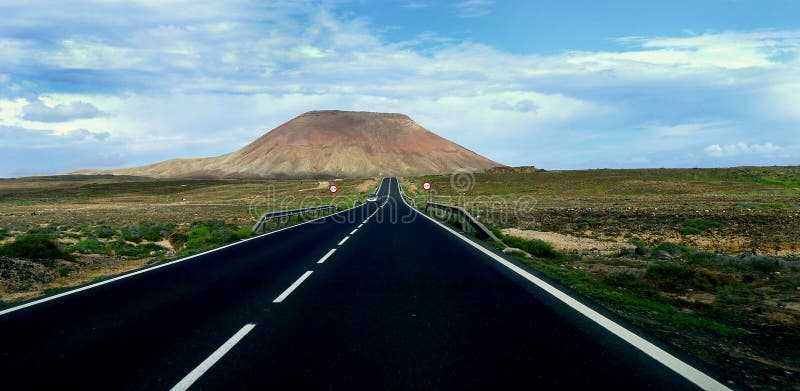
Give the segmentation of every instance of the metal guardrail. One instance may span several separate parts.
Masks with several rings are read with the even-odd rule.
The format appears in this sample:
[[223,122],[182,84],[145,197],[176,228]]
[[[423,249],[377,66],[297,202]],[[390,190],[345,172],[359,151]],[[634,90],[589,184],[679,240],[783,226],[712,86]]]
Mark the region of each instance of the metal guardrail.
[[253,227],[252,230],[257,233],[262,229],[265,233],[268,228],[268,222],[272,221],[276,221],[276,229],[280,228],[285,217],[286,221],[286,224],[290,223],[293,216],[296,216],[298,223],[301,218],[305,220],[316,218],[323,214],[323,213],[337,210],[337,207],[333,205],[322,206],[279,211],[267,212],[261,216]]
[[495,241],[502,243],[502,241],[469,213],[461,207],[449,205],[427,202],[425,208],[425,213],[431,208],[439,212],[444,212],[442,218],[446,219],[455,218],[461,222],[463,232],[469,232],[470,227],[476,231]]
[[406,195],[405,194],[402,189],[402,186],[398,186],[400,193],[401,196],[405,202],[415,208],[417,207],[414,199]]

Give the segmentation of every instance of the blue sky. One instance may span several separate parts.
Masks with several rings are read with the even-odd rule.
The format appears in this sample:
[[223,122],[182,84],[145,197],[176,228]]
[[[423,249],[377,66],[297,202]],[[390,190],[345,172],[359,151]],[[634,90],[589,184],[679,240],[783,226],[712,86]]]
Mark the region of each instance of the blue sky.
[[0,145],[0,177],[58,173],[74,169],[125,167],[176,157],[212,156],[233,151],[278,125],[308,110],[329,109],[403,112],[434,132],[508,165],[533,165],[550,169],[618,167],[711,167],[741,165],[796,165],[800,157],[800,2],[715,0],[693,1],[403,1],[212,1],[102,0],[0,2]]

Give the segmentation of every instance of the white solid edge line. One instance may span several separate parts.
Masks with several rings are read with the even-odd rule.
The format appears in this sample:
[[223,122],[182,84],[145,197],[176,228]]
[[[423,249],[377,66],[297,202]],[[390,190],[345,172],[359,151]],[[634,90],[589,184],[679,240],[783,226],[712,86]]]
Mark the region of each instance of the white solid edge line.
[[352,235],[359,229],[358,228],[354,229],[353,231],[351,231],[350,235]]
[[93,288],[145,273],[195,258],[217,251],[263,237],[294,228],[316,221],[324,219],[332,216],[341,214],[360,207],[360,205],[329,215],[324,216],[298,224],[287,227],[242,240],[202,252],[147,268],[135,271],[95,283],[46,297],[13,307],[0,311],[0,316],[29,307]]
[[496,261],[500,263],[578,312],[667,367],[701,388],[707,390],[729,390],[731,389],[708,375],[684,362],[650,342],[594,310],[544,281],[540,279],[514,264],[461,235],[452,229],[410,206],[403,200],[406,205],[420,215],[426,218]]
[[350,237],[351,236],[347,236],[341,240],[337,245],[340,246],[346,242]]
[[333,249],[332,249],[321,258],[317,263],[320,264],[324,263],[336,250],[335,248]]
[[312,274],[312,271],[307,271],[299,278],[288,288],[275,299],[274,298],[273,303],[279,303],[283,301],[287,297],[306,279]]
[[251,323],[244,326],[224,343],[215,351],[188,374],[179,382],[171,388],[171,391],[181,391],[186,390],[230,350],[253,329],[256,325]]

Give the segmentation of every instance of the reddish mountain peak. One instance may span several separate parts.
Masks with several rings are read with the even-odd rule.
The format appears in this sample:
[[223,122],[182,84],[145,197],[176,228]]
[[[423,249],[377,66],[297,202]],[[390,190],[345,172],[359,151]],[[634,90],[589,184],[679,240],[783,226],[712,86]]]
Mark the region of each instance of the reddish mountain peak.
[[173,160],[142,167],[127,169],[111,170],[112,173],[162,177],[274,177],[373,176],[381,174],[406,175],[416,175],[446,173],[459,169],[478,171],[502,165],[490,160],[445,139],[425,129],[404,114],[325,110],[307,112],[281,125],[238,151],[212,158]]

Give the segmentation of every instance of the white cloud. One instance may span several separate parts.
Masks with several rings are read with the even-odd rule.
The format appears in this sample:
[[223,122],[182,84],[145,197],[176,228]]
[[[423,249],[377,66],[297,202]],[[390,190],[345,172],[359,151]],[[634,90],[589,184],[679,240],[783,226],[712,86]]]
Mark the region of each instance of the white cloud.
[[643,129],[657,136],[666,137],[696,137],[711,134],[716,134],[723,133],[733,128],[736,124],[729,121],[720,121],[702,122],[686,123],[671,125],[664,124],[658,121],[643,124]]
[[422,9],[429,8],[433,5],[429,2],[415,1],[411,1],[413,2],[408,2],[402,5],[403,8],[412,9]]
[[767,155],[773,154],[782,150],[783,148],[768,142],[764,144],[748,144],[741,142],[738,143],[721,145],[719,144],[714,144],[707,147],[704,150],[707,155],[714,157],[734,157],[742,155],[756,154]]
[[65,122],[77,119],[92,118],[108,115],[90,103],[75,101],[65,104],[61,104],[49,105],[37,97],[21,108],[21,117],[27,121],[42,122]]
[[486,0],[463,0],[456,5],[457,11],[458,9],[457,15],[462,18],[475,18],[487,15],[492,12],[491,7],[494,3],[494,1]]

